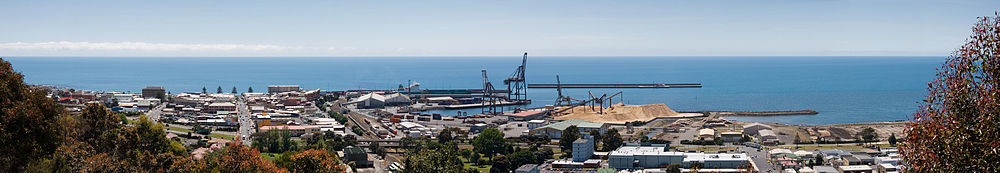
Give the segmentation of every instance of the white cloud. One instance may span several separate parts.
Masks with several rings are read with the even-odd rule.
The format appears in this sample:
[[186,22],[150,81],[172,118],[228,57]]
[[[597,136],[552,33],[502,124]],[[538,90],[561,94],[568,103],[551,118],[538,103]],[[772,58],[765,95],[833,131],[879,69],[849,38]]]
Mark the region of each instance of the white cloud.
[[236,44],[184,44],[162,43],[130,42],[78,42],[60,41],[58,42],[40,42],[32,43],[22,42],[0,43],[0,49],[15,50],[90,50],[105,51],[128,50],[153,51],[279,51],[293,49],[298,49],[298,47],[293,47],[274,45],[258,45]]

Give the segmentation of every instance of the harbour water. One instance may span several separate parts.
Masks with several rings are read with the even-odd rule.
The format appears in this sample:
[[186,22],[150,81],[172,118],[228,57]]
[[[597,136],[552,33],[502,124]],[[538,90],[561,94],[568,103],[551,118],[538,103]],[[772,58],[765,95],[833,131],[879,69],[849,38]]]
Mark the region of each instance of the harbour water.
[[[529,57],[526,71],[528,83],[555,83],[555,75],[559,74],[563,83],[702,83],[702,88],[643,89],[637,88],[609,89],[565,89],[564,94],[577,98],[589,98],[588,90],[596,95],[623,91],[623,97],[614,99],[630,104],[644,104],[663,103],[678,111],[705,110],[754,111],[812,109],[818,111],[817,115],[758,117],[727,117],[736,120],[801,124],[829,124],[908,120],[925,94],[926,83],[931,80],[943,57]],[[15,70],[24,74],[26,83],[52,85],[93,90],[138,92],[145,86],[163,86],[170,92],[200,92],[204,86],[211,92],[220,86],[228,93],[234,86],[241,92],[245,92],[249,86],[258,92],[266,91],[266,85],[296,84],[305,89],[343,90],[356,89],[394,89],[410,80],[421,83],[423,89],[474,89],[482,87],[481,69],[488,70],[490,80],[499,88],[505,88],[501,81],[513,73],[520,61],[520,56],[501,57],[269,57],[238,58],[230,57],[183,58],[77,57],[4,57],[12,62]],[[553,104],[556,96],[555,88],[531,88],[527,94],[534,102],[526,107],[537,107]],[[462,110],[471,114],[480,113],[480,108]],[[440,113],[453,114],[458,110],[441,110]]]

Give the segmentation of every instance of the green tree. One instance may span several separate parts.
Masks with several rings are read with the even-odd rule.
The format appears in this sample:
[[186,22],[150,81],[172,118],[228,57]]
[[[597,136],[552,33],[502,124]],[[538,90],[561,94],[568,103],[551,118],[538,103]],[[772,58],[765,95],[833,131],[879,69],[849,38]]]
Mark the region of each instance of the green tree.
[[41,89],[33,88],[23,82],[23,75],[14,71],[10,63],[0,57],[0,147],[0,172],[21,172],[31,162],[42,156],[51,154],[61,143],[61,136],[64,126],[59,124],[63,116],[62,107],[46,96],[46,92]]
[[681,173],[681,168],[683,167],[679,164],[675,163],[666,166],[664,171],[667,173]]
[[505,140],[502,132],[495,128],[488,128],[473,139],[472,144],[474,146],[474,150],[477,152],[485,155],[492,159],[494,155],[499,154],[506,154],[507,147],[508,145]]
[[207,93],[207,89],[208,88],[204,87],[203,88],[202,94],[206,94]]
[[972,29],[972,36],[966,39],[966,43],[950,55],[939,69],[935,79],[928,84],[928,92],[923,105],[913,114],[914,121],[907,124],[906,134],[900,149],[903,160],[907,164],[905,172],[1000,172],[1000,149],[1000,106],[1000,57],[1000,14],[995,12],[993,16],[981,17]]
[[594,141],[595,147],[594,146],[595,151],[599,149],[597,143],[598,145],[601,141],[602,143],[602,136],[600,132],[601,131],[594,129],[596,130],[593,130],[589,131],[589,135],[591,136],[593,141]]
[[462,161],[458,156],[459,152],[456,143],[450,142],[436,149],[426,148],[418,148],[407,152],[403,162],[405,166],[401,172],[406,173],[457,173],[464,172]]
[[492,164],[490,169],[490,173],[506,173],[510,172],[510,170],[511,164],[506,156],[502,155],[498,155],[492,160]]
[[870,127],[867,127],[860,131],[857,136],[858,136],[862,139],[864,143],[873,142],[877,142],[878,135],[874,129]]
[[541,164],[536,157],[538,156],[535,154],[536,150],[519,150],[519,151],[509,154],[508,160],[510,165],[509,165],[508,169],[513,170],[525,164]]
[[253,88],[251,87],[249,87],[248,90],[249,93],[253,93]]
[[232,92],[230,93],[234,94],[237,94],[237,90],[235,86],[232,88]]
[[217,90],[217,93],[221,94],[222,93],[222,89],[220,85]]
[[603,140],[603,144],[602,144],[604,151],[611,151],[616,149],[622,145],[623,141],[623,140],[619,133],[617,129],[611,128],[612,129],[608,129],[602,140]]
[[890,134],[889,138],[887,140],[890,145],[895,146],[897,143],[897,139],[894,133],[892,134]]
[[824,160],[825,160],[822,155],[818,154],[816,154],[814,159],[815,161],[813,165],[815,166],[819,166],[824,165]]
[[439,143],[445,143],[449,142],[453,140],[452,131],[450,128],[445,128],[438,134],[437,138]]
[[569,153],[572,149],[572,145],[575,140],[579,139],[580,136],[578,127],[574,126],[570,126],[563,130],[559,142],[559,144],[564,154],[565,153]]
[[480,154],[476,152],[472,152],[469,156],[468,159],[469,161],[478,165],[479,162],[477,162],[481,159],[481,155]]

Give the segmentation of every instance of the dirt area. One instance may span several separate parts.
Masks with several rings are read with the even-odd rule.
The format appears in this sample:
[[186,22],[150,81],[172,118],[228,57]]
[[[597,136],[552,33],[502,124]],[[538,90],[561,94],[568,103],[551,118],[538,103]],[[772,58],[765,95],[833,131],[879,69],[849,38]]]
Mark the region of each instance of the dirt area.
[[574,107],[569,110],[565,111],[566,115],[555,117],[555,119],[560,120],[582,119],[587,121],[620,124],[633,121],[648,121],[659,117],[700,116],[700,113],[679,113],[672,110],[664,104],[634,105],[627,105],[620,103],[604,108],[602,115],[600,112],[602,107],[596,106],[580,106]]
[[[874,123],[835,124],[831,125],[793,125],[773,123],[762,123],[773,127],[773,131],[778,135],[780,140],[785,143],[792,143],[796,134],[802,140],[814,140],[820,136],[810,134],[809,130],[828,132],[832,138],[840,138],[845,140],[856,139],[856,136],[862,129],[870,127],[874,129],[878,135],[880,141],[885,141],[891,134],[895,134],[897,138],[901,138],[905,136],[903,132],[906,122],[878,122]],[[753,123],[753,122],[730,121],[736,124],[743,125]],[[831,138],[825,138],[830,141]]]

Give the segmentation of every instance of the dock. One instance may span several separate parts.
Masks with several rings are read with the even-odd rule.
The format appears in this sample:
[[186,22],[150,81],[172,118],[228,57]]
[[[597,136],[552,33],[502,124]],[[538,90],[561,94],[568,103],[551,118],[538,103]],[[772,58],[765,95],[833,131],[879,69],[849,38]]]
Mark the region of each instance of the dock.
[[528,84],[527,87],[530,88],[555,88],[559,87],[564,88],[699,88],[703,86],[699,83],[677,83],[673,84]]

